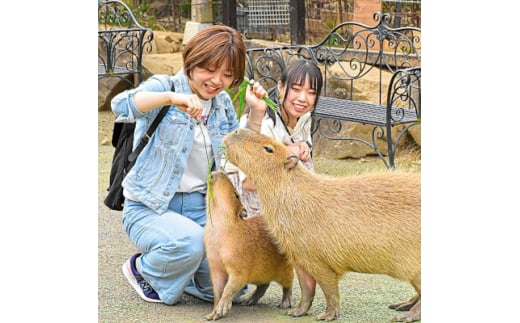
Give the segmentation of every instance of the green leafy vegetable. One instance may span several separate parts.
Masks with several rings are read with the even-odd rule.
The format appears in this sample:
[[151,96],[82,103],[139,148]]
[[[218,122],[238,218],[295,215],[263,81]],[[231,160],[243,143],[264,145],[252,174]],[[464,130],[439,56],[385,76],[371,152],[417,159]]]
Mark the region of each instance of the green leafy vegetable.
[[[250,81],[246,76],[243,81],[239,87],[238,91],[233,98],[232,100],[234,103],[238,97],[239,101],[238,114],[238,119],[240,119],[242,115],[245,102],[245,98],[247,87]],[[277,104],[273,101],[267,96],[263,96],[263,100],[268,106],[271,109],[275,112],[277,111]]]

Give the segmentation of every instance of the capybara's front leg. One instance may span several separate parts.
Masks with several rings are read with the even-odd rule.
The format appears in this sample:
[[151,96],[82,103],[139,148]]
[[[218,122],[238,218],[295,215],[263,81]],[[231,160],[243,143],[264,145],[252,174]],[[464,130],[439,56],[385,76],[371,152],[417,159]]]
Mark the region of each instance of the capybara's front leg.
[[294,265],[297,275],[301,291],[301,297],[299,305],[295,308],[289,311],[288,315],[295,317],[303,316],[307,313],[311,306],[315,295],[316,282],[314,278],[306,271],[299,265]]
[[210,272],[212,282],[214,297],[214,307],[212,312],[203,317],[207,320],[214,320],[218,319],[216,311],[218,304],[223,292],[228,276],[225,272],[218,270],[216,268]]
[[241,288],[247,284],[247,282],[241,280],[237,280],[236,277],[230,276],[229,275],[229,279],[225,286],[223,291],[222,296],[217,305],[215,310],[217,319],[224,316],[228,313],[232,306],[232,301],[233,297]]
[[397,316],[392,319],[393,322],[412,322],[417,321],[421,319],[421,304],[420,295],[418,300],[415,304],[410,310],[410,311],[401,315]]
[[252,306],[252,305],[256,305],[258,301],[265,293],[269,286],[269,284],[264,284],[262,285],[257,285],[256,289],[254,293],[250,298],[245,300],[241,302],[241,305]]

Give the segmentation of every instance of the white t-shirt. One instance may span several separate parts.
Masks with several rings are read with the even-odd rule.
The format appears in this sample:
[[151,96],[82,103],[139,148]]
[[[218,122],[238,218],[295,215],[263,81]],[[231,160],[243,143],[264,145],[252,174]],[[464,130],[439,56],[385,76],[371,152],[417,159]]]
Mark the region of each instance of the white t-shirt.
[[[192,145],[192,149],[188,157],[182,178],[181,179],[178,192],[188,193],[198,191],[206,194],[207,186],[207,177],[210,165],[209,164],[212,159],[213,153],[211,143],[207,129],[205,125],[201,123],[194,128],[194,141]],[[203,112],[202,115],[207,119],[211,106],[211,100],[200,100],[203,108]]]

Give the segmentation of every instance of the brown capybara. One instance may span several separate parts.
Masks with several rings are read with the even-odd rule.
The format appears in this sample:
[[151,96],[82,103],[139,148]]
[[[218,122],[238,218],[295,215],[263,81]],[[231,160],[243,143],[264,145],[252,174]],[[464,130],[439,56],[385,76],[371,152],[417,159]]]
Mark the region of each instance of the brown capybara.
[[212,172],[208,180],[209,186],[207,198],[208,221],[205,227],[204,240],[214,294],[214,310],[204,318],[208,320],[216,320],[226,315],[231,308],[233,296],[247,284],[257,285],[255,292],[249,299],[243,301],[242,305],[255,305],[266,291],[271,281],[276,281],[282,285],[283,293],[282,301],[279,306],[284,309],[291,307],[292,285],[294,276],[293,267],[288,262],[285,256],[280,253],[266,229],[264,220],[261,215],[247,218],[243,218],[245,212],[234,187],[225,173],[221,170]]
[[[329,321],[338,318],[340,312],[338,282],[342,275],[348,272],[383,274],[411,283],[417,292],[410,300],[389,306],[407,313],[394,317],[394,321],[415,321],[420,319],[421,305],[421,199],[421,185],[420,174],[394,171],[361,174],[347,177],[333,177],[314,173],[301,166],[297,157],[282,143],[248,129],[239,129],[225,136],[224,142],[227,159],[247,174],[254,183],[259,195],[266,224],[276,242],[294,266],[299,266],[312,276],[321,287],[326,298],[327,309],[316,318]],[[305,284],[297,270],[302,296],[298,307],[289,311],[289,315],[298,316],[305,315],[312,304],[315,292],[315,284]]]

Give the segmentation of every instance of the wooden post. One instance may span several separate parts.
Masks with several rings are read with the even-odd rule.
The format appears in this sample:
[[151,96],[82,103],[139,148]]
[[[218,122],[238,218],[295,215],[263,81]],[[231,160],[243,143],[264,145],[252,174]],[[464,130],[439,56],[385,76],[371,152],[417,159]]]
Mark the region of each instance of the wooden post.
[[223,24],[224,24],[235,29],[237,29],[237,25],[236,6],[236,1],[222,1],[222,6]]
[[305,0],[290,0],[289,4],[290,8],[290,27],[291,41],[291,45],[301,44],[305,44]]
[[338,11],[337,22],[336,24],[340,24],[341,23],[343,19],[342,16],[343,16],[342,11],[342,1],[340,0],[337,1],[338,8],[337,13]]

